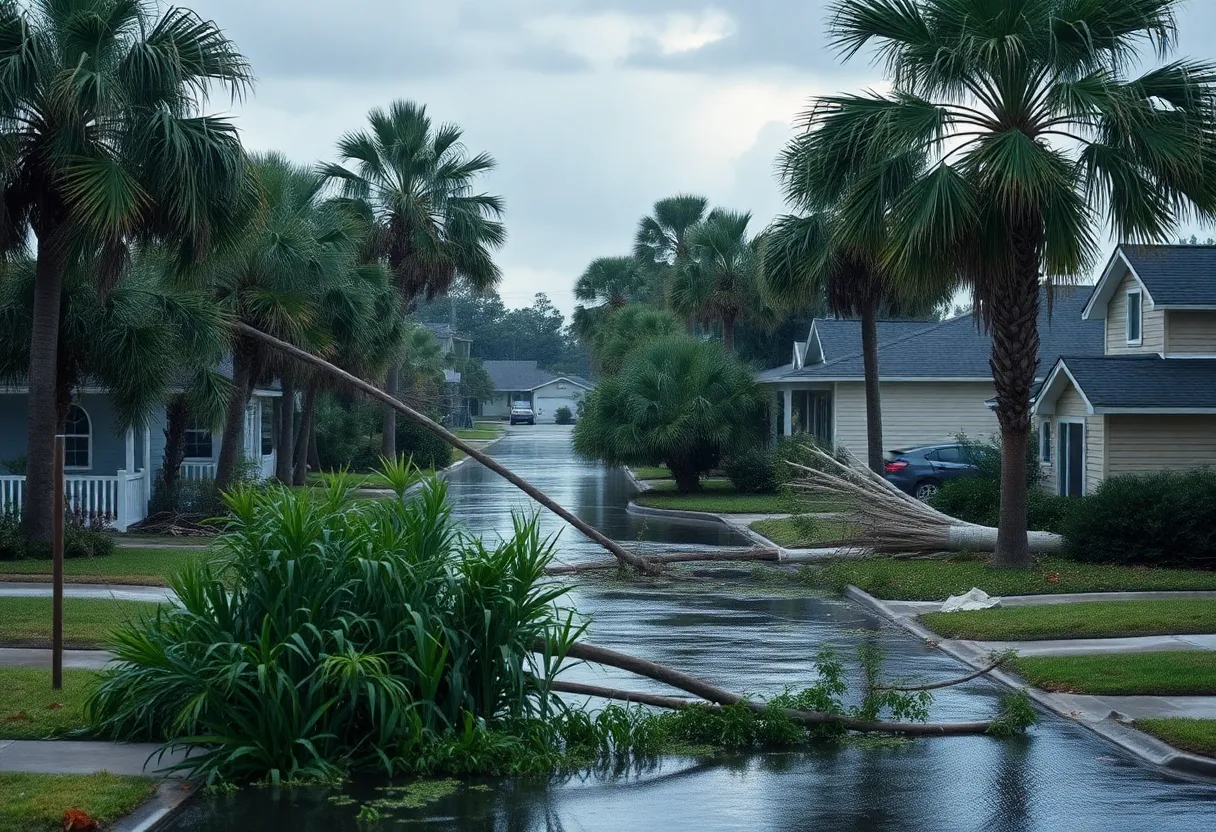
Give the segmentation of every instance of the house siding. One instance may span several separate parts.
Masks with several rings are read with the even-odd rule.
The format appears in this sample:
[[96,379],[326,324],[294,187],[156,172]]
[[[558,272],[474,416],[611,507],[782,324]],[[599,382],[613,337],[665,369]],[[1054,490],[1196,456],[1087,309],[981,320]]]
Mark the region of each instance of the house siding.
[[[90,420],[91,438],[90,468],[86,469],[71,469],[68,474],[100,476],[112,476],[126,466],[126,447],[125,430],[120,428],[116,412],[108,396],[101,394],[82,394],[76,401],[86,412]],[[13,461],[26,455],[28,428],[28,396],[24,393],[0,393],[0,468],[4,461]],[[163,453],[163,435],[159,457],[156,453],[156,432],[163,423],[163,408],[159,408],[159,423],[153,413],[153,458],[158,465]],[[136,469],[144,467],[142,434],[137,430],[135,449]]]
[[1175,310],[1167,312],[1167,353],[1175,355],[1216,355],[1216,311]]
[[[1083,420],[1085,427],[1085,464],[1086,470],[1085,493],[1092,493],[1105,477],[1106,463],[1106,431],[1103,417],[1088,414],[1084,400],[1071,383],[1056,402],[1055,415],[1057,419]],[[1049,468],[1050,476],[1044,480],[1044,485],[1055,491],[1057,487],[1055,464]],[[1060,429],[1057,423],[1053,439],[1053,462],[1058,455],[1058,446]]]
[[[999,431],[996,416],[985,403],[996,395],[992,382],[885,382],[880,385],[883,425],[884,449],[952,442],[961,432],[974,440],[995,436]],[[843,445],[860,458],[864,458],[867,450],[864,385],[860,382],[841,382],[836,384],[835,417],[836,443]]]
[[1184,470],[1206,465],[1216,465],[1216,415],[1111,415],[1106,417],[1109,429],[1109,475],[1166,470]]
[[587,392],[584,388],[569,381],[555,380],[537,388],[532,392],[538,421],[549,422],[556,421],[556,410],[564,406],[569,408],[573,415],[577,416],[578,402],[584,398]]
[[1127,308],[1126,296],[1129,289],[1140,289],[1140,284],[1129,272],[1120,283],[1109,303],[1106,316],[1106,354],[1150,353],[1155,354],[1165,352],[1165,311],[1152,308],[1147,292],[1142,294],[1142,336],[1141,343],[1137,345],[1129,345],[1126,340]]

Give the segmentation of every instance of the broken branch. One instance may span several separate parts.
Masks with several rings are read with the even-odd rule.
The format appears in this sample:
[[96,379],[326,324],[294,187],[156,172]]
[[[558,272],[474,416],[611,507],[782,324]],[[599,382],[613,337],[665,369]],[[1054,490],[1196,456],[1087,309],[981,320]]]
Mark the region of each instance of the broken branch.
[[957,685],[965,683],[988,673],[1004,664],[1010,657],[1002,656],[990,664],[965,676],[956,679],[915,686],[904,686],[880,685],[874,686],[874,690],[883,690],[899,692],[914,692],[934,690]]

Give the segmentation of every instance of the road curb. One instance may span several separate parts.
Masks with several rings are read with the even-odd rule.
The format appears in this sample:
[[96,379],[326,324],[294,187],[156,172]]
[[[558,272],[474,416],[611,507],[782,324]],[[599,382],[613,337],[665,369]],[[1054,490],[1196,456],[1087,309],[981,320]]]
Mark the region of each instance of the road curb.
[[109,827],[110,832],[154,832],[159,829],[191,799],[197,794],[198,789],[196,784],[181,781],[163,780],[157,785],[157,793],[133,812]]
[[[1054,695],[1029,685],[1014,675],[997,669],[986,676],[1012,689],[1023,692],[1041,709],[1080,725],[1146,763],[1176,776],[1216,782],[1216,760],[1182,751],[1109,716],[1099,720],[1078,719],[1074,710]],[[987,654],[966,644],[942,638],[909,616],[900,614],[887,603],[850,584],[844,591],[844,596],[875,612],[936,648],[976,670],[986,667],[989,663]]]

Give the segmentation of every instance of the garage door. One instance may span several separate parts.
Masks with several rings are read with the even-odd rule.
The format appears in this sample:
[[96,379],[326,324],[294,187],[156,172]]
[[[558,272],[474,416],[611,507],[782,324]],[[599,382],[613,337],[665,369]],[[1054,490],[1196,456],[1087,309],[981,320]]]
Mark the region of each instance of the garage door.
[[538,422],[553,423],[556,419],[556,411],[563,406],[569,408],[572,414],[577,415],[577,401],[571,397],[544,397],[536,396],[535,401]]

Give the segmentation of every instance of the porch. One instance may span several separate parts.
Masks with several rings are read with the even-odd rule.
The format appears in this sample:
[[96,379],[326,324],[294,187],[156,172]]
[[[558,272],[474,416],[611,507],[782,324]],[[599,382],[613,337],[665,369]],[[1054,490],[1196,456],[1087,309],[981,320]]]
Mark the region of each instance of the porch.
[[770,429],[773,437],[787,437],[799,435],[810,435],[818,444],[830,447],[836,441],[835,420],[835,395],[834,384],[795,387],[791,386],[779,387],[774,390],[774,401],[770,407]]

